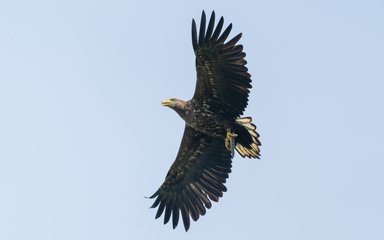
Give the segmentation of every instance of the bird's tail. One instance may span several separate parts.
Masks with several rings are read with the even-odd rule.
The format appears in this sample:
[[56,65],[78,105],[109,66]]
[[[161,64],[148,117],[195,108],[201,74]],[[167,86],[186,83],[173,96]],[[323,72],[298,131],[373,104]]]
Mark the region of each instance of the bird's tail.
[[244,118],[240,118],[236,119],[236,123],[238,124],[235,130],[235,133],[239,135],[236,138],[236,147],[235,147],[237,151],[242,157],[255,158],[259,158],[260,154],[260,149],[258,147],[262,145],[258,139],[259,135],[256,131],[256,127],[252,122],[252,118],[250,117],[242,117]]

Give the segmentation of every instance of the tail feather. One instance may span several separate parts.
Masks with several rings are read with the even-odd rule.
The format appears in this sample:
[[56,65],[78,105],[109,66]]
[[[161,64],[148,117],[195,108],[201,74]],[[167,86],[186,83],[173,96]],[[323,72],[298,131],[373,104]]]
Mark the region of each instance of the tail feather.
[[236,119],[236,121],[239,125],[236,132],[239,135],[236,139],[236,149],[239,154],[243,157],[254,158],[259,158],[260,156],[260,150],[259,146],[261,146],[261,144],[259,140],[258,141],[259,135],[256,131],[256,127],[252,122],[252,118],[250,117],[242,117],[244,118],[240,118]]

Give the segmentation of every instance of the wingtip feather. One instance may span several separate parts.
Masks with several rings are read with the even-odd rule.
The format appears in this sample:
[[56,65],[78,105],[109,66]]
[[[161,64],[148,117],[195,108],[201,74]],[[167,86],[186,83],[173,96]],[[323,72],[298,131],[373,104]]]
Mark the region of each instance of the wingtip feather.
[[232,23],[230,23],[226,29],[225,29],[223,33],[217,41],[223,43],[224,43],[228,36],[232,28]]
[[215,13],[213,10],[208,24],[208,26],[207,31],[205,37],[205,41],[208,41],[210,38],[212,34],[214,27],[215,17]]
[[193,48],[195,51],[198,45],[197,40],[197,34],[196,23],[194,19],[192,19],[192,30],[191,28],[192,42]]
[[206,16],[204,11],[203,9],[200,23],[199,37],[199,41],[198,44],[200,44],[204,43],[205,28],[206,24]]
[[213,41],[215,41],[219,36],[223,26],[224,22],[224,18],[222,17],[221,17],[218,23],[211,39]]

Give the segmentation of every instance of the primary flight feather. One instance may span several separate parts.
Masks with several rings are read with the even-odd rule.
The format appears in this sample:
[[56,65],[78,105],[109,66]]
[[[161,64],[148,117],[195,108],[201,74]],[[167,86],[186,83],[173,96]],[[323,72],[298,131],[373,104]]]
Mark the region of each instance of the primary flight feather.
[[243,157],[256,158],[260,156],[258,133],[250,117],[241,117],[248,103],[248,98],[251,86],[251,76],[248,71],[242,45],[236,43],[241,39],[241,33],[226,42],[232,28],[232,23],[223,31],[224,20],[221,16],[215,28],[215,15],[213,11],[207,26],[205,13],[203,10],[201,18],[199,31],[197,31],[196,24],[192,19],[192,44],[196,59],[197,80],[194,95],[192,99],[185,101],[173,98],[162,101],[162,104],[175,110],[185,122],[185,130],[177,156],[167,174],[164,182],[160,187],[150,198],[156,198],[151,208],[157,208],[156,219],[164,213],[164,225],[172,218],[173,229],[177,226],[181,217],[187,232],[190,226],[190,219],[197,221],[211,206],[211,201],[217,202],[226,190],[225,183],[231,170],[232,160],[235,150]]

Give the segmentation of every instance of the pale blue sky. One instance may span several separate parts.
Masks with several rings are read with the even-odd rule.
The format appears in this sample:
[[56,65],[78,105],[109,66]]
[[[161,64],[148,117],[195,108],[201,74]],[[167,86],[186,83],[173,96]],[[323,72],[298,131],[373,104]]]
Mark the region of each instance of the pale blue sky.
[[[374,1],[204,1],[15,1],[0,1],[0,239],[8,240],[161,239],[291,239],[297,240],[384,239],[384,156],[384,1]],[[232,172],[227,184],[229,192],[185,233],[181,226],[175,230],[154,218],[156,211],[148,208],[153,202],[143,197],[152,194],[162,182],[177,153],[184,125],[178,115],[160,105],[162,98],[176,97],[188,99],[192,96],[195,84],[194,57],[191,44],[190,30],[191,18],[199,19],[203,9],[224,16],[226,23],[233,23],[232,36],[243,31],[242,40],[254,86],[245,116],[252,116],[261,134],[262,156],[260,161],[235,157]]]

